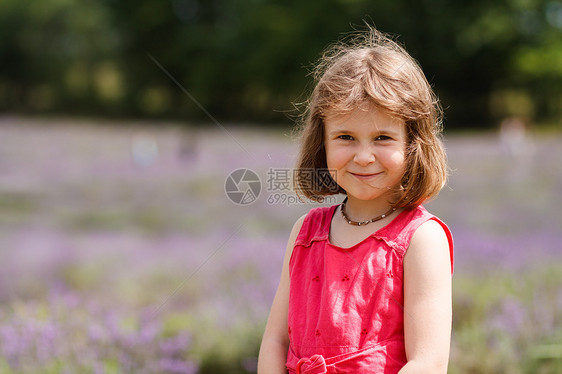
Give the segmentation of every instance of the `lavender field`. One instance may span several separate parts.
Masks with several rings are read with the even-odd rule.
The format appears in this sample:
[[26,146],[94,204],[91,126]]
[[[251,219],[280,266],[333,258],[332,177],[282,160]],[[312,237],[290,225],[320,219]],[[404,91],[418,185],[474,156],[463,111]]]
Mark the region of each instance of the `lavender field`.
[[[278,279],[286,242],[294,221],[315,205],[294,202],[294,194],[270,179],[274,169],[278,179],[293,166],[297,148],[289,131],[225,125],[229,132],[211,124],[204,129],[177,123],[104,122],[85,120],[1,117],[0,130],[0,373],[255,373],[259,342]],[[446,138],[451,170],[450,182],[440,196],[426,207],[448,223],[455,238],[454,313],[450,373],[562,373],[562,135],[558,133],[533,133],[524,138],[502,140],[496,132],[470,134],[449,134]],[[262,191],[254,203],[235,205],[224,192],[228,174],[239,168],[249,168],[259,176]],[[342,202],[341,195],[325,204]]]

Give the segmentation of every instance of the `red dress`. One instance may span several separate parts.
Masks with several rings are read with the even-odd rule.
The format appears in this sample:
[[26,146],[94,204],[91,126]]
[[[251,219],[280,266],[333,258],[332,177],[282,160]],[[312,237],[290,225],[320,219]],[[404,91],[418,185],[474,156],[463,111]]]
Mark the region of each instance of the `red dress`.
[[343,248],[330,244],[329,237],[331,220],[338,205],[314,208],[307,214],[296,240],[290,262],[290,293],[288,319],[288,330],[290,342],[286,366],[290,373],[310,374],[325,373],[384,374],[397,373],[407,362],[405,352],[403,310],[403,259],[413,234],[420,225],[431,219],[440,223],[448,237],[452,267],[453,263],[453,242],[451,232],[443,222],[426,211],[422,206],[401,212],[392,222],[350,248]]

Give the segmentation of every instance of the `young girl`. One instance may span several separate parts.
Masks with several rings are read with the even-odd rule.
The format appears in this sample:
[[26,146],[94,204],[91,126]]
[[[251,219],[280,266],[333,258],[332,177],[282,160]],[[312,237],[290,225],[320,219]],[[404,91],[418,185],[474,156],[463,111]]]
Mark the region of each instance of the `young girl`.
[[447,373],[452,318],[451,281],[453,262],[453,243],[450,231],[443,222],[426,211],[421,204],[438,193],[446,182],[446,158],[440,138],[441,111],[435,96],[419,66],[404,49],[377,31],[371,31],[347,45],[338,44],[325,54],[317,70],[317,83],[308,104],[302,135],[302,144],[295,182],[296,190],[313,200],[322,201],[323,196],[341,193],[347,196],[341,205],[315,208],[296,222],[290,236],[279,286],[275,296],[260,350],[258,370],[259,374],[294,373],[308,374],[327,373]]

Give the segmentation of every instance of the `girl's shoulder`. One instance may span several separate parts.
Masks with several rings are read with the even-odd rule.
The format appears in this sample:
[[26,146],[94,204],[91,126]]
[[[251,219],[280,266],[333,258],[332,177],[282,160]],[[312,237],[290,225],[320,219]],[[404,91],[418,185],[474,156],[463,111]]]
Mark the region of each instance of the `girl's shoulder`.
[[439,248],[447,252],[450,259],[451,271],[452,272],[454,261],[454,246],[452,233],[448,226],[441,219],[427,211],[423,206],[419,206],[411,215],[411,219],[409,222],[408,229],[404,231],[404,235],[407,235],[407,241],[408,247],[406,248],[408,252],[420,250],[416,248],[425,248],[430,252],[435,251]]
[[380,234],[395,238],[404,244],[408,245],[412,237],[418,228],[428,221],[435,221],[442,225],[446,232],[449,230],[445,223],[436,216],[426,210],[424,206],[420,205],[411,209],[406,209],[399,214],[393,221],[382,229],[381,230]]
[[338,205],[329,206],[317,207],[310,209],[308,213],[302,216],[297,222],[301,221],[298,235],[296,238],[295,245],[310,246],[313,241],[317,241],[324,240],[328,238],[331,219],[334,212]]
[[447,237],[452,248],[452,235],[450,230],[444,222],[436,216],[426,210],[424,206],[420,205],[414,208],[403,210],[392,222],[377,232],[376,236],[383,239],[393,247],[394,247],[405,254],[414,234],[421,226],[430,221],[434,221],[439,224]]

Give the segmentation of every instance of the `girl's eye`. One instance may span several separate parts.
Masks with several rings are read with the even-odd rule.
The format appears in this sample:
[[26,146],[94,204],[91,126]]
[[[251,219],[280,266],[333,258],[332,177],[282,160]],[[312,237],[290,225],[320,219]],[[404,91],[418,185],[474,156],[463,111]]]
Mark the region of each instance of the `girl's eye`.
[[353,139],[352,136],[348,135],[342,135],[338,136],[338,139],[347,140],[351,140]]
[[[382,141],[391,140],[392,138],[388,136],[384,135],[380,135],[375,138],[376,141]],[[353,140],[353,137],[350,135],[340,135],[336,138],[340,139],[345,140]]]
[[379,136],[375,139],[380,141],[382,140],[385,141],[383,140],[388,140],[392,139],[388,136],[384,135],[381,135]]

